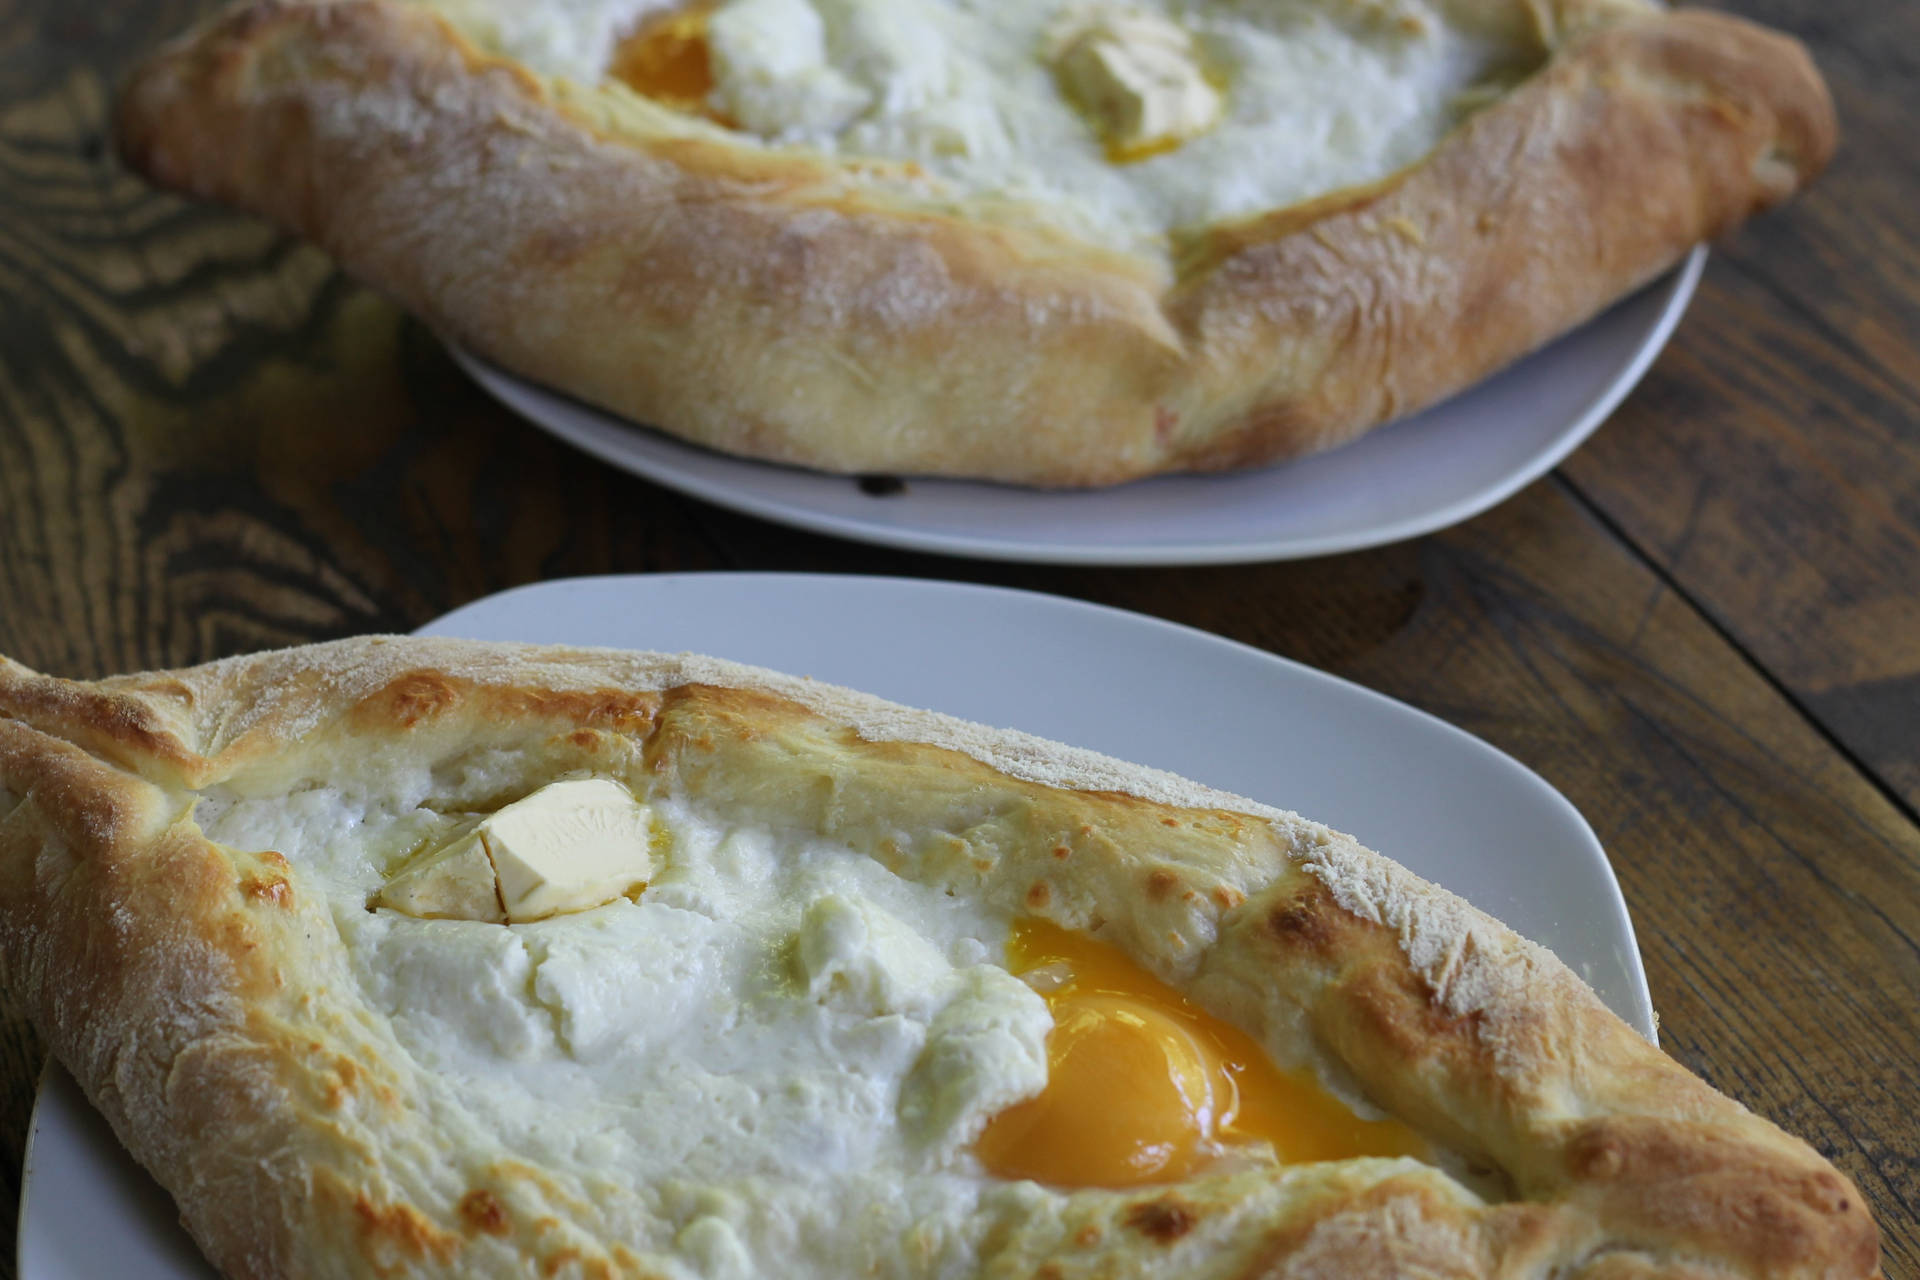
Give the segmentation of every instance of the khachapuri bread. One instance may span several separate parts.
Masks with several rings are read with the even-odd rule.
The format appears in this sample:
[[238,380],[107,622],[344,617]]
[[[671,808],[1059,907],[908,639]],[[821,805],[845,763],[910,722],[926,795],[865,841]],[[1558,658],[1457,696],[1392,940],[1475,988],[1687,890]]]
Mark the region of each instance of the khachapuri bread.
[[1087,1278],[1865,1278],[1879,1275],[1877,1233],[1857,1190],[1813,1150],[1709,1088],[1621,1022],[1551,954],[1350,838],[1300,816],[1087,752],[709,658],[437,640],[371,637],[82,684],[0,662],[0,977],[133,1154],[169,1190],[205,1254],[230,1277]]
[[1570,328],[1812,177],[1835,145],[1833,107],[1798,43],[1729,15],[1622,0],[260,0],[222,14],[157,55],[126,87],[117,121],[121,152],[156,182],[255,211],[311,239],[456,342],[518,374],[716,450],[829,470],[934,474],[1061,486],[1106,485],[1159,472],[1239,468],[1325,448],[1461,389]]

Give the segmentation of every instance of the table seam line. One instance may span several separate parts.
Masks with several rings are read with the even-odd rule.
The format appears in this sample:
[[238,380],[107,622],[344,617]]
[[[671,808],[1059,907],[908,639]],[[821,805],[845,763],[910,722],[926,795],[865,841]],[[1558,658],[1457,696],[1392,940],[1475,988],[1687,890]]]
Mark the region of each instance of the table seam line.
[[1637,559],[1723,642],[1829,746],[1913,827],[1920,830],[1920,811],[1830,727],[1796,692],[1774,673],[1696,594],[1686,589],[1670,568],[1629,532],[1599,501],[1587,493],[1562,467],[1551,473],[1571,498]]

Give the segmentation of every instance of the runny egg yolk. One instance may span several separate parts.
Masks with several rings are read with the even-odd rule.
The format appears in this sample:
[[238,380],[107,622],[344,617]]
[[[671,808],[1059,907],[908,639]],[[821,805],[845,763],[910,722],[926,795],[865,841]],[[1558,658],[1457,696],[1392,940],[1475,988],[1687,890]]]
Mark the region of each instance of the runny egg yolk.
[[1246,1033],[1204,1012],[1109,945],[1041,920],[1018,921],[1009,943],[1009,967],[1017,974],[1044,976],[1055,1025],[1048,1041],[1049,1077],[1043,1092],[994,1116],[975,1146],[976,1154],[995,1176],[1068,1186],[1121,1187],[1185,1178],[1234,1147],[1267,1142],[1281,1161],[1300,1163],[1375,1155],[1427,1155],[1429,1148],[1416,1134],[1398,1122],[1363,1120],[1306,1072],[1282,1072]]
[[719,0],[697,0],[692,4],[651,16],[643,21],[617,45],[607,74],[647,97],[679,110],[713,117],[708,98],[715,86],[707,38],[708,19]]

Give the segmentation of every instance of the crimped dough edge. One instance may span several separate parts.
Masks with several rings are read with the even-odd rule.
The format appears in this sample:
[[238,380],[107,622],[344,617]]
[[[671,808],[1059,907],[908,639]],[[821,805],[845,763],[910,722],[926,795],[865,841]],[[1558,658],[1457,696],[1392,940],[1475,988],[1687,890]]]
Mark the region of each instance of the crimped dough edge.
[[549,81],[479,51],[435,15],[382,0],[263,0],[217,21],[157,57],[131,81],[119,108],[119,146],[133,166],[164,185],[240,205],[305,235],[449,337],[512,371],[699,444],[740,455],[830,470],[956,475],[1048,486],[1106,485],[1160,472],[1239,469],[1326,448],[1452,394],[1562,333],[1674,264],[1690,247],[1788,195],[1823,167],[1836,140],[1832,104],[1799,43],[1724,14],[1660,10],[1638,0],[1486,0],[1487,22],[1531,24],[1546,53],[1542,68],[1507,96],[1469,118],[1422,161],[1378,183],[1179,236],[1168,258],[1097,247],[980,201],[950,213],[913,206],[858,161],[743,145],[623,90]]
[[[1078,1196],[1067,1218],[1006,1232],[979,1274],[1301,1276],[1317,1274],[1471,1276],[1877,1276],[1878,1236],[1856,1189],[1812,1150],[1702,1084],[1624,1025],[1550,954],[1345,836],[1281,811],[1091,753],[897,706],[842,689],[705,658],[406,638],[363,638],[87,684],[0,665],[0,956],[6,982],[129,1148],[175,1196],[197,1241],[232,1276],[521,1274],[531,1261],[562,1275],[634,1274],[637,1258],[535,1170],[491,1164],[451,1190],[407,1163],[407,1135],[433,1130],[408,1107],[424,1085],[388,1053],[322,945],[324,913],[283,858],[211,845],[191,821],[192,792],[218,784],[268,788],[359,766],[382,751],[432,755],[475,740],[541,742],[555,769],[641,760],[661,777],[747,811],[812,825],[859,848],[935,823],[958,789],[1020,816],[972,852],[992,854],[978,891],[1110,938],[1221,1014],[1305,1033],[1374,1099],[1449,1147],[1498,1168],[1513,1198],[1484,1204],[1437,1174],[1369,1160],[1300,1167],[1260,1187],[1206,1183]],[[793,769],[830,769],[844,784],[831,814],[794,806]]]

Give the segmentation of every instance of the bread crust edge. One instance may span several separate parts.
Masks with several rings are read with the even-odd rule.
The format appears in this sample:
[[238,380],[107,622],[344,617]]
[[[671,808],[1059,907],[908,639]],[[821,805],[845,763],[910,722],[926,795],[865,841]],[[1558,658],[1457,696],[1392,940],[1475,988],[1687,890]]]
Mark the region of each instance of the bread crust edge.
[[1516,90],[1463,123],[1423,160],[1381,182],[1182,237],[1170,259],[1104,249],[978,203],[953,215],[908,205],[850,161],[739,146],[619,89],[579,90],[480,53],[436,16],[378,0],[265,1],[220,20],[140,69],[121,98],[116,136],[129,164],[159,183],[257,212],[307,237],[453,340],[517,373],[695,443],[738,455],[835,471],[965,476],[1044,486],[1102,486],[1157,473],[1255,466],[1330,447],[1450,395],[1563,333],[1818,173],[1835,145],[1834,110],[1817,71],[1798,42],[1726,15],[1570,0],[1536,6],[1546,65]]
[[[342,1098],[370,1108],[406,1082],[305,1031],[302,979],[285,963],[292,935],[318,920],[277,853],[228,850],[202,838],[181,803],[192,790],[338,743],[367,745],[504,724],[629,737],[674,777],[736,779],[790,755],[999,789],[1045,821],[1098,832],[1082,852],[1115,920],[1131,911],[1138,926],[1106,934],[1207,999],[1247,985],[1302,1011],[1316,1038],[1368,1093],[1426,1131],[1499,1165],[1516,1193],[1512,1202],[1468,1208],[1421,1183],[1364,1178],[1277,1223],[1239,1275],[1285,1276],[1304,1250],[1343,1239],[1345,1275],[1393,1274],[1394,1240],[1430,1229],[1455,1243],[1459,1276],[1686,1274],[1688,1266],[1753,1277],[1877,1277],[1878,1235],[1857,1189],[1810,1148],[1705,1086],[1618,1020],[1553,956],[1343,835],[1285,813],[1115,760],[712,659],[374,637],[93,684],[60,681],[0,665],[0,958],[6,983],[130,1149],[174,1192],[200,1244],[232,1276],[305,1274],[314,1233],[347,1238],[365,1262],[453,1275],[497,1242],[447,1207],[392,1197],[377,1147],[348,1141],[326,1195],[270,1157],[340,1123]],[[1165,1224],[1220,1211],[1171,1187],[1113,1203],[1108,1222],[1152,1268]],[[1178,848],[1263,850],[1283,855],[1269,884],[1230,881],[1234,867]],[[858,845],[872,834],[849,818],[835,836]],[[1045,909],[1070,914],[1076,894],[1063,890]]]

